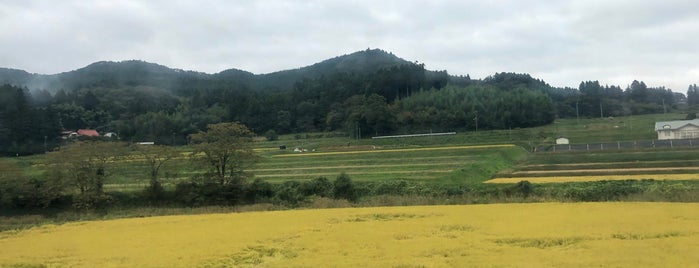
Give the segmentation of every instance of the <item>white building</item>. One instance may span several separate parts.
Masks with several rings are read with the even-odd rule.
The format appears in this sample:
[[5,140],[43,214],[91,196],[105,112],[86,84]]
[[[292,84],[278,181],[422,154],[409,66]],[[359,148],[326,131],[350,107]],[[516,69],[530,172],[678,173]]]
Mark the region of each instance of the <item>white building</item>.
[[658,140],[679,139],[694,139],[699,138],[699,119],[695,119],[693,120],[682,120],[659,122],[655,122],[655,130],[658,135]]

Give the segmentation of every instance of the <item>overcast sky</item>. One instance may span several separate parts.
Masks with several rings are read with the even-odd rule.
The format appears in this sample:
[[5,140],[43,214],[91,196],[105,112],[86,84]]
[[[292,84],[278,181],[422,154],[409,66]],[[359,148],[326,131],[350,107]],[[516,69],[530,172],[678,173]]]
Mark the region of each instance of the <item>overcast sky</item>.
[[348,1],[251,1],[118,1],[67,1],[0,0],[0,67],[21,69],[34,73],[50,74],[78,69],[96,61],[139,59],[181,69],[215,73],[232,67],[260,74],[305,66],[333,57],[369,48],[381,48],[407,60],[424,63],[428,70],[446,70],[451,74],[483,78],[496,72],[528,73],[553,85],[577,87],[582,80],[598,80],[603,84],[626,86],[635,79],[644,81],[648,86],[665,86],[677,92],[686,92],[688,85],[699,82],[699,0],[659,0],[651,1],[609,0],[545,1]]

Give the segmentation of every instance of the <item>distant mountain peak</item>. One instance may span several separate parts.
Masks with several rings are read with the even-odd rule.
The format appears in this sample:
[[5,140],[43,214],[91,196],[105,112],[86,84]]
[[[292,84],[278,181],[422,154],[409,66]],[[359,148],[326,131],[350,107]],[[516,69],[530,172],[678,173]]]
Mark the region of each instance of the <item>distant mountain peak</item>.
[[358,51],[353,53],[340,56],[312,65],[312,66],[333,64],[336,69],[342,71],[356,71],[360,72],[365,71],[372,71],[397,65],[408,64],[414,64],[381,49],[368,49],[366,50]]
[[215,74],[213,75],[215,76],[222,77],[226,77],[245,76],[255,76],[253,73],[246,71],[234,68],[230,68],[232,69],[227,69],[222,71]]

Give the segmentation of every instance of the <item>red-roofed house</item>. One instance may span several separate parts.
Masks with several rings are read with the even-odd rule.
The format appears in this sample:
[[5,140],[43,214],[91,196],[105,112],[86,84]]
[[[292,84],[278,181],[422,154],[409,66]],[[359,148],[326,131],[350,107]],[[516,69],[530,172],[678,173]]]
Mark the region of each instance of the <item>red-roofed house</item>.
[[90,129],[79,129],[77,132],[78,136],[94,137],[98,137],[100,136],[98,132],[96,130]]

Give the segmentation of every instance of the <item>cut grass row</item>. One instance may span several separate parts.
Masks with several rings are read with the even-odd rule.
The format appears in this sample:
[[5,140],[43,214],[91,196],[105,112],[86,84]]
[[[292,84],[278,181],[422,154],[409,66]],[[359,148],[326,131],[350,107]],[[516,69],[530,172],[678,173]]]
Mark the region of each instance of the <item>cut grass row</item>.
[[635,168],[613,169],[590,169],[568,170],[550,170],[528,171],[515,172],[506,174],[499,175],[499,177],[546,177],[544,176],[552,177],[565,176],[596,175],[614,175],[623,174],[627,175],[656,174],[693,174],[699,171],[699,167],[664,167],[662,168]]
[[624,163],[630,166],[639,165],[645,162],[671,161],[674,163],[679,162],[696,161],[699,157],[699,151],[695,148],[677,148],[673,149],[656,149],[609,151],[587,152],[585,151],[579,152],[536,153],[529,156],[522,166],[563,164],[562,165],[580,164],[601,163],[611,164],[609,163]]
[[596,175],[574,176],[556,176],[534,177],[525,177],[495,178],[484,182],[487,183],[501,183],[510,184],[517,183],[524,180],[534,183],[557,183],[580,182],[603,181],[628,180],[656,180],[679,181],[699,180],[699,174],[640,174],[636,175]]
[[699,167],[699,160],[676,160],[672,161],[663,160],[659,161],[645,161],[641,162],[637,161],[629,162],[622,162],[600,163],[601,162],[588,163],[552,164],[522,165],[517,167],[517,171],[546,171],[565,170],[582,169],[580,168],[589,169],[618,169],[639,167],[650,168],[682,167]]
[[539,153],[530,155],[525,161],[512,170],[498,174],[495,179],[487,181],[491,183],[515,183],[524,180],[534,183],[554,183],[611,180],[638,180],[643,179],[666,180],[699,180],[697,173],[699,169],[699,150],[693,149],[677,149],[673,150],[657,149],[655,150],[628,150],[608,152],[573,152]]

